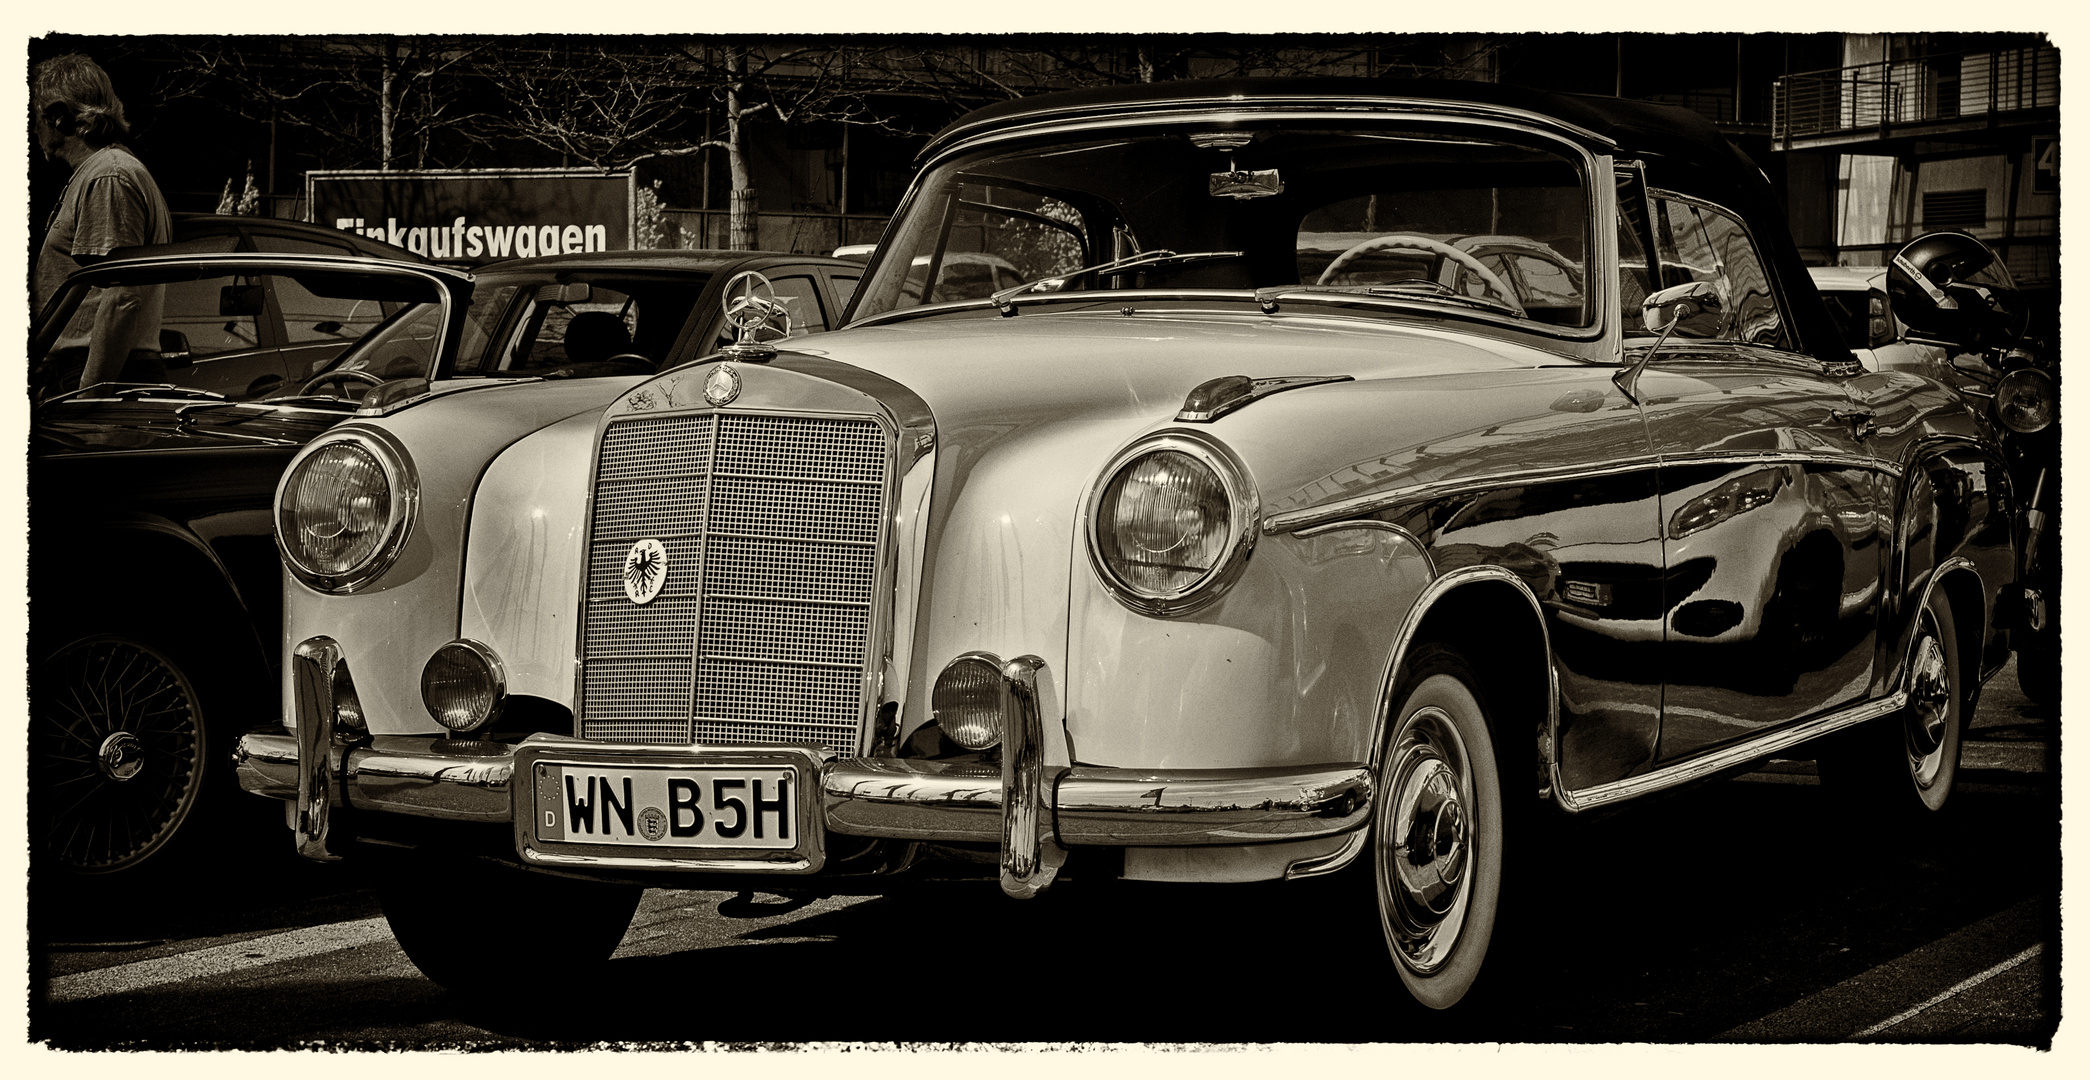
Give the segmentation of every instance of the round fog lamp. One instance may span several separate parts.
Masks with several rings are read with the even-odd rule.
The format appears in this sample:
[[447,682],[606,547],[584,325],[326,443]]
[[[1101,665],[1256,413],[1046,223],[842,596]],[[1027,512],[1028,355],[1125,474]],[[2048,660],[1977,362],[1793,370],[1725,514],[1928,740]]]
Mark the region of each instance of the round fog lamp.
[[474,641],[458,640],[442,646],[428,660],[421,677],[421,692],[424,705],[435,720],[452,731],[469,732],[483,727],[497,717],[505,697],[505,675],[500,661],[488,648]]
[[939,675],[932,692],[932,705],[937,723],[946,737],[968,750],[984,750],[1000,744],[1003,730],[1002,706],[1004,699],[1004,681],[999,660],[985,654],[970,653],[953,660]]

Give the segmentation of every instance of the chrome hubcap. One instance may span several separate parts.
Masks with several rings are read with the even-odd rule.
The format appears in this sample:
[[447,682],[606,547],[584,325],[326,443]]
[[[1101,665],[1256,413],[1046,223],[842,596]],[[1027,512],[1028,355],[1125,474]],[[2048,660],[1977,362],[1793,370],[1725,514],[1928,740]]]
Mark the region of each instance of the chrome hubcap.
[[1387,790],[1377,820],[1383,912],[1402,962],[1419,973],[1430,973],[1445,962],[1462,929],[1470,897],[1472,849],[1469,841],[1471,784],[1464,748],[1449,716],[1437,708],[1424,708],[1409,717],[1392,750]]
[[99,770],[106,777],[117,782],[128,781],[135,777],[143,767],[143,745],[136,736],[126,731],[119,731],[109,735],[102,743],[98,757]]
[[1912,660],[1909,708],[1905,711],[1904,738],[1910,774],[1919,788],[1928,788],[1937,781],[1945,756],[1946,732],[1951,705],[1951,681],[1943,648],[1934,628],[1926,619],[1923,636],[1919,640]]

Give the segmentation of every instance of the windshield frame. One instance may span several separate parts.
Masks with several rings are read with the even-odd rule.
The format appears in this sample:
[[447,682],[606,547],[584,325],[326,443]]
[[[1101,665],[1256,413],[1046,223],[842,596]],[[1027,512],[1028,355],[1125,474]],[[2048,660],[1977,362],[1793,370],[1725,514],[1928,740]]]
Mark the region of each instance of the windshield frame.
[[1246,289],[1170,288],[1095,290],[1020,295],[1017,299],[1028,311],[1040,305],[1114,303],[1127,300],[1228,301],[1274,296],[1281,311],[1285,301],[1339,302],[1346,307],[1492,324],[1595,349],[1590,356],[1615,358],[1620,335],[1615,306],[1617,248],[1610,144],[1571,125],[1545,123],[1545,118],[1517,110],[1465,106],[1449,109],[1410,100],[1318,106],[1279,101],[1263,108],[1230,101],[1121,115],[1073,117],[986,130],[943,147],[924,163],[893,218],[884,242],[867,263],[863,282],[844,312],[843,325],[853,327],[995,307],[987,297],[922,304],[863,314],[864,301],[891,259],[912,259],[916,252],[899,252],[896,241],[915,214],[931,213],[971,162],[981,158],[1166,128],[1242,126],[1265,127],[1295,126],[1496,141],[1554,153],[1579,171],[1588,233],[1584,274],[1591,321],[1586,326],[1559,326],[1419,294],[1388,296],[1307,284]]

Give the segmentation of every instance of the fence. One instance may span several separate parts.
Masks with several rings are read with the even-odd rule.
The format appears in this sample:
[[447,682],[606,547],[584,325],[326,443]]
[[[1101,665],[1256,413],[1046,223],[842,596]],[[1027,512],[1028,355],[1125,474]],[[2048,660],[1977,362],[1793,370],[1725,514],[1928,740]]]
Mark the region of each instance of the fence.
[[[823,255],[845,245],[876,243],[889,219],[883,215],[851,215],[799,212],[795,213],[757,213],[757,249]],[[729,213],[722,210],[662,210],[661,248],[691,249],[728,247],[730,243]]]
[[1773,138],[1786,139],[1849,132],[2044,107],[2059,108],[2059,56],[2054,47],[2027,47],[1986,52],[1879,62],[1787,76],[1776,81],[1773,97]]

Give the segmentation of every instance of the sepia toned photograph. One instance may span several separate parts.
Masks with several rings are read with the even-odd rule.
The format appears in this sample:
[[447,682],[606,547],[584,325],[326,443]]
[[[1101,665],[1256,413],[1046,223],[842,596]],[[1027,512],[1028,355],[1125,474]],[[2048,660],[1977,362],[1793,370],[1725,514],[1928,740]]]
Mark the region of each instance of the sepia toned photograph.
[[48,1064],[125,1067],[124,1051],[477,1051],[870,1052],[1288,1048],[1977,1047],[2006,1068],[2057,1069],[2062,1038],[2061,51],[2048,32],[1925,32],[1908,32],[494,34],[28,33],[25,633],[26,1044]]

